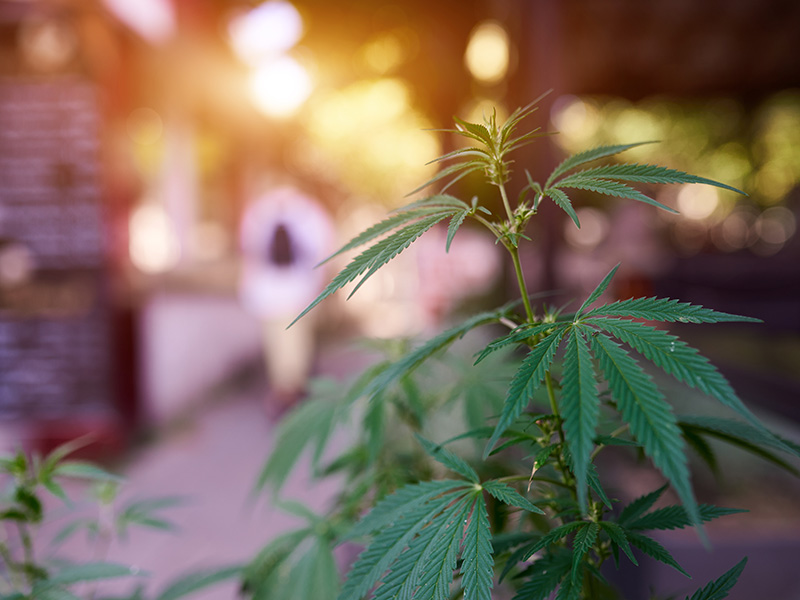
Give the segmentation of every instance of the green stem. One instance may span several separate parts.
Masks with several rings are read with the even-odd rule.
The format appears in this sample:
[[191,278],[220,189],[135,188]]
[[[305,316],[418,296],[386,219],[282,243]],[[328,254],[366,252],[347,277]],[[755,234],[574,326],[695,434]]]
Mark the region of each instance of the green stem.
[[535,316],[531,306],[526,284],[522,270],[518,248],[509,244],[507,248],[512,258],[519,288],[525,309],[527,322],[531,324],[535,322]]
[[510,204],[504,185],[500,184],[497,186],[499,187],[501,196],[506,213],[509,220],[509,225],[512,229],[512,233],[517,233],[516,226],[513,213],[511,209]]

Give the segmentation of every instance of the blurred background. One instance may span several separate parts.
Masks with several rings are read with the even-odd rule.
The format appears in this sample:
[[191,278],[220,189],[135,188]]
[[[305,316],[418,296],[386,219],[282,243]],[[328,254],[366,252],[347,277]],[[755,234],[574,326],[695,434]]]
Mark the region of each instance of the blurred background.
[[[658,188],[658,200],[680,211],[680,216],[606,198],[578,198],[580,233],[563,214],[544,206],[531,233],[536,245],[525,259],[531,290],[558,290],[554,304],[577,297],[621,261],[614,294],[667,296],[765,320],[758,326],[716,326],[678,331],[723,370],[748,404],[790,427],[800,422],[800,244],[797,233],[800,186],[800,3],[776,0],[603,0],[336,1],[150,0],[0,0],[0,413],[3,444],[46,448],[91,430],[104,450],[121,455],[146,431],[174,421],[220,386],[248,370],[263,379],[260,318],[243,308],[240,298],[242,255],[240,232],[246,209],[263,191],[289,185],[316,201],[331,220],[335,247],[408,200],[405,195],[436,172],[429,161],[460,143],[439,129],[451,127],[453,115],[475,121],[496,108],[500,117],[551,90],[525,125],[559,133],[520,151],[515,163],[541,179],[567,154],[601,144],[659,140],[628,151],[621,159],[662,164],[734,185],[748,195],[703,186]],[[424,239],[347,302],[338,297],[316,309],[317,370],[353,371],[359,360],[340,349],[353,337],[411,336],[440,327],[460,305],[502,301],[513,284],[491,241],[465,230],[447,257],[442,257],[443,238]],[[480,182],[466,178],[453,189],[464,199],[483,191]]]

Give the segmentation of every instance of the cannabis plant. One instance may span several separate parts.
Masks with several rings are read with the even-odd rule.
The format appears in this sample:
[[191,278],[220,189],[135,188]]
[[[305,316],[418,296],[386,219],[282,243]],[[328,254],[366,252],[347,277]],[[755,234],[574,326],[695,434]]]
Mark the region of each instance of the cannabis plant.
[[[45,456],[21,451],[0,456],[0,482],[4,487],[0,501],[0,600],[112,600],[100,594],[98,583],[120,578],[140,580],[147,575],[137,568],[108,561],[108,550],[114,538],[124,538],[131,527],[165,530],[173,529],[171,523],[162,516],[162,511],[175,505],[179,499],[168,497],[134,500],[120,505],[117,495],[123,479],[90,462],[72,459],[68,456],[86,443],[87,439],[79,439],[61,445]],[[224,567],[191,573],[171,582],[155,600],[175,600],[239,575],[242,567]],[[81,533],[86,534],[91,550],[89,560],[72,560],[58,553],[67,539]],[[88,511],[67,494],[68,482],[90,484]],[[144,600],[143,587],[139,585],[131,595],[113,600]],[[52,526],[66,520],[66,524],[56,531]]]
[[[665,298],[634,298],[602,303],[618,266],[614,266],[577,308],[537,306],[524,277],[524,248],[536,235],[533,223],[542,202],[552,202],[581,227],[572,203],[575,191],[646,203],[658,209],[676,212],[632,185],[699,184],[739,191],[722,183],[661,166],[631,163],[598,164],[639,144],[602,146],[568,157],[540,184],[524,169],[521,192],[512,199],[506,191],[512,174],[510,153],[542,136],[540,130],[518,133],[519,124],[535,110],[535,104],[514,111],[502,125],[494,113],[479,124],[457,119],[451,132],[469,143],[437,159],[448,165],[415,192],[443,183],[440,191],[405,206],[354,238],[333,256],[364,246],[298,318],[335,292],[352,284],[351,293],[421,236],[439,224],[447,228],[445,252],[466,221],[482,226],[509,255],[519,290],[518,301],[471,317],[416,347],[387,343],[385,358],[347,387],[317,381],[309,399],[282,423],[275,449],[258,480],[277,494],[306,448],[320,477],[335,475],[343,482],[340,496],[327,514],[318,515],[294,502],[282,505],[308,524],[270,543],[246,570],[245,587],[255,598],[376,599],[430,600],[508,598],[521,600],[618,598],[607,578],[607,562],[657,560],[689,575],[648,532],[693,527],[704,541],[703,523],[739,510],[697,503],[690,479],[688,447],[713,464],[711,438],[722,439],[786,465],[779,451],[798,455],[798,446],[769,432],[739,398],[724,376],[698,351],[656,323],[712,323],[756,320]],[[664,476],[665,485],[627,503],[615,497],[595,464],[598,454],[611,447],[641,455]],[[677,415],[662,390],[669,376],[726,406],[739,418]],[[491,335],[473,357],[475,377],[442,355],[469,332],[480,327]],[[446,192],[469,174],[480,174],[497,194],[499,211],[492,212],[489,198],[464,201]],[[691,597],[695,600],[725,597],[744,566],[744,561]],[[465,427],[442,440],[442,422],[452,428],[453,403],[460,403]],[[362,548],[340,587],[334,558],[347,562],[348,549]],[[455,372],[464,385],[447,390]],[[664,504],[666,489],[678,504]]]

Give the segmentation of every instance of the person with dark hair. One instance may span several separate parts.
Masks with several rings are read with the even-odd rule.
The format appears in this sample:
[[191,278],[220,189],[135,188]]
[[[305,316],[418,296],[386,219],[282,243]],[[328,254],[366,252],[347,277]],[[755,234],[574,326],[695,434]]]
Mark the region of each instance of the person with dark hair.
[[287,330],[288,325],[321,291],[326,281],[324,271],[314,268],[330,254],[333,243],[333,227],[328,213],[319,202],[293,188],[283,186],[258,197],[245,208],[241,225],[242,271],[240,281],[240,296],[244,307],[262,322],[265,365],[270,390],[268,410],[281,414],[298,400],[304,392],[314,357],[315,324],[313,315],[309,314]]

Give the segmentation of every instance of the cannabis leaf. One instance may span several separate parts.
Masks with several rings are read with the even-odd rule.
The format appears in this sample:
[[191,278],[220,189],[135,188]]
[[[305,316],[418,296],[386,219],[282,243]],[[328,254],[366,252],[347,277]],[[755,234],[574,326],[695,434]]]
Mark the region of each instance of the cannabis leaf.
[[566,331],[566,326],[562,325],[547,333],[530,352],[512,379],[500,418],[484,452],[484,459],[488,456],[498,439],[522,412],[528,404],[533,394],[541,384],[552,362],[558,347]]
[[730,590],[735,584],[743,571],[747,561],[747,556],[744,559],[716,580],[711,582],[703,588],[699,590],[689,598],[687,596],[686,600],[722,600],[727,597]]

